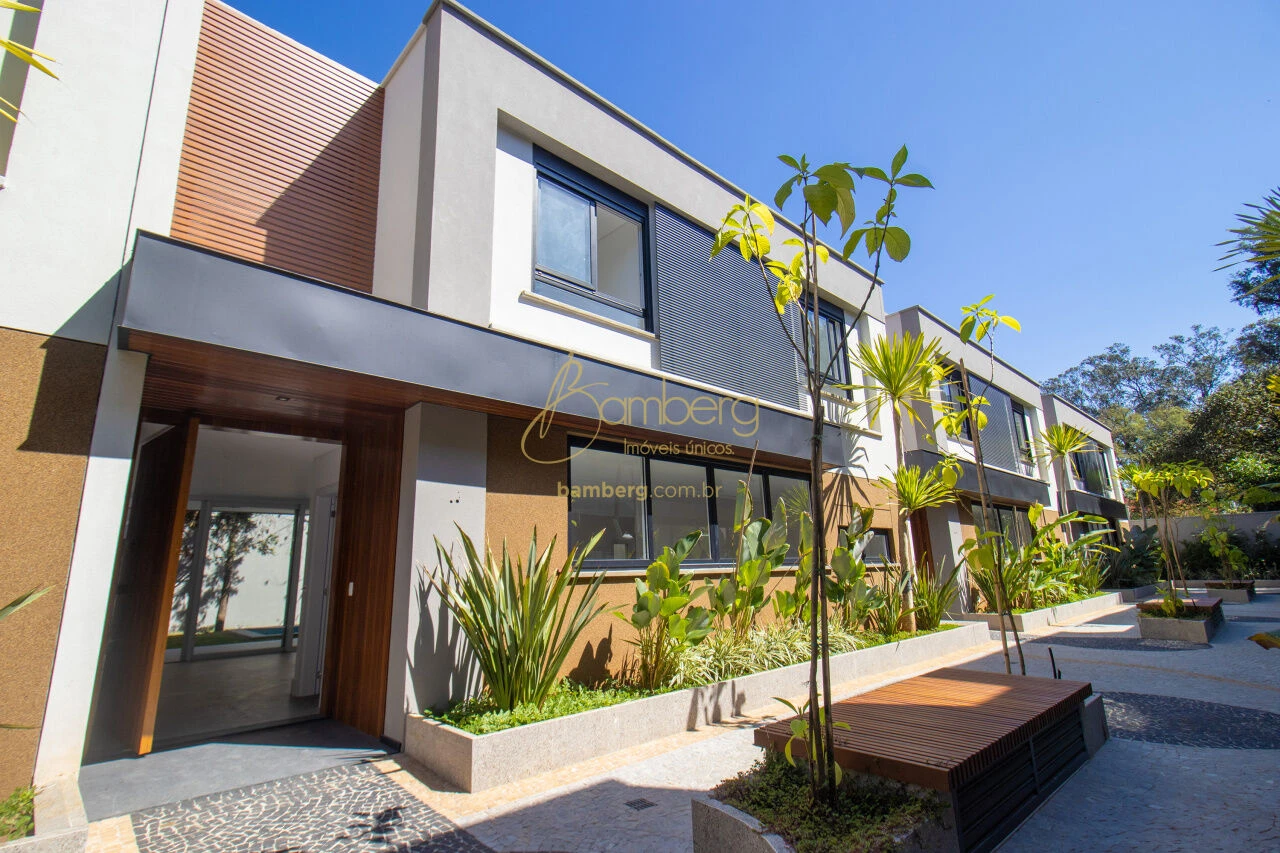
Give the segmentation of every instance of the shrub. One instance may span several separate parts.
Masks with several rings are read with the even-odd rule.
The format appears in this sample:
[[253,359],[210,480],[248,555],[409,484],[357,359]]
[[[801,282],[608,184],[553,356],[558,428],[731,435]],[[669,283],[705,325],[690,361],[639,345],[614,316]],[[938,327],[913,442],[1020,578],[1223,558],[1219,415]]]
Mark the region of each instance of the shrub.
[[[740,638],[727,631],[718,631],[701,644],[680,654],[672,679],[673,686],[684,687],[706,684],[807,661],[810,657],[808,625],[789,623],[776,623],[751,630],[746,637]],[[829,644],[832,655],[859,649],[868,644],[853,633],[833,624],[828,627]]]
[[716,798],[756,817],[771,832],[778,833],[800,853],[827,853],[831,851],[854,851],[858,853],[898,850],[896,839],[918,825],[941,816],[944,806],[935,794],[916,795],[899,783],[852,774],[846,775],[838,786],[834,807],[823,800],[813,801],[810,794],[810,782],[805,766],[793,766],[776,750],[768,750],[752,769],[721,783],[712,793]]
[[938,571],[920,573],[915,596],[917,628],[922,631],[931,631],[939,627],[956,598],[957,594],[956,574],[952,573],[947,579],[942,580]]
[[467,564],[466,572],[458,571],[449,552],[436,540],[439,565],[427,578],[461,628],[483,674],[488,695],[497,707],[509,710],[523,704],[541,705],[554,685],[573,644],[589,622],[605,609],[595,599],[604,575],[598,575],[574,601],[583,561],[602,535],[598,533],[583,549],[573,548],[561,568],[552,567],[551,557],[556,539],[540,554],[537,550],[536,530],[531,541],[526,564],[512,559],[504,541],[501,562],[496,564],[489,549],[482,560],[468,535],[459,528]]
[[594,709],[611,706],[652,694],[652,692],[621,685],[608,685],[592,688],[563,680],[550,691],[541,706],[533,703],[520,704],[509,710],[498,707],[488,694],[458,703],[443,713],[423,712],[428,716],[476,735],[489,733]]
[[27,786],[15,790],[4,800],[0,802],[0,842],[19,839],[28,836],[34,829],[34,804],[36,791],[34,787]]
[[677,542],[674,547],[664,547],[661,556],[648,566],[645,579],[636,579],[636,599],[629,617],[616,613],[619,618],[627,619],[637,630],[640,636],[633,643],[637,649],[637,660],[624,677],[645,689],[653,689],[670,684],[680,655],[685,649],[697,645],[713,631],[711,610],[691,605],[691,601],[710,587],[692,590],[692,576],[681,574],[681,563],[701,537],[702,531],[694,531]]
[[1133,526],[1122,532],[1122,542],[1118,549],[1110,554],[1110,575],[1117,584],[1136,587],[1153,583],[1160,577],[1163,561],[1157,526],[1151,525],[1146,527]]

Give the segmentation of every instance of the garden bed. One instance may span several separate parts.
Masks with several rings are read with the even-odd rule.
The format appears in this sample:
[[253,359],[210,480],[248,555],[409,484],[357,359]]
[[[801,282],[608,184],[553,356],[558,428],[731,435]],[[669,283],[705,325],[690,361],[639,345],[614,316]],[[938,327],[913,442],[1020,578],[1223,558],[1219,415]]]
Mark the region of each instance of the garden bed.
[[[1224,603],[1237,604],[1247,604],[1254,600],[1258,586],[1254,580],[1233,580],[1207,579],[1205,580],[1188,580],[1186,584],[1187,588],[1198,590],[1202,589],[1216,597],[1220,597]],[[1162,590],[1168,588],[1167,582],[1161,582],[1159,586]]]
[[753,769],[721,783],[710,796],[697,796],[692,801],[693,844],[695,853],[787,853],[834,850],[948,853],[959,850],[952,811],[943,798],[933,792],[855,773],[845,774],[836,807],[810,803],[809,785],[804,769],[792,768],[778,752],[770,752]]
[[[709,724],[717,723],[772,704],[775,697],[795,697],[805,693],[810,665],[806,662],[702,686],[686,688],[477,736],[439,721],[416,714],[407,715],[404,752],[443,779],[466,792],[480,791]],[[969,649],[988,641],[986,626],[969,622],[949,630],[836,655],[830,658],[833,685],[879,674]]]
[[1222,609],[1222,599],[1217,597],[1182,599],[1183,609],[1180,615],[1175,617],[1166,616],[1162,609],[1162,599],[1138,603],[1138,624],[1140,636],[1145,639],[1170,640],[1208,644],[1225,621]]
[[[1012,624],[1006,616],[1006,627],[1013,627],[1019,632],[1034,630],[1077,619],[1092,613],[1108,609],[1122,604],[1122,594],[1118,592],[1104,592],[1084,599],[1035,610],[1012,614]],[[1000,615],[992,613],[962,613],[957,618],[965,621],[985,623],[990,630],[1000,630]]]

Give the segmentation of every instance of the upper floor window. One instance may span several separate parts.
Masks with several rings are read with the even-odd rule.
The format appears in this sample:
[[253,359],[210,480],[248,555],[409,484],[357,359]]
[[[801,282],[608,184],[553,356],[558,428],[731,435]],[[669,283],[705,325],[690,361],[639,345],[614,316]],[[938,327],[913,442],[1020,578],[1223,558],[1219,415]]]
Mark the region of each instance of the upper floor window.
[[[824,391],[833,395],[847,398],[851,396],[851,391],[834,386],[850,384],[849,360],[847,350],[845,318],[842,310],[825,302],[820,302],[818,314],[818,345],[817,368],[826,370],[824,381]],[[807,314],[810,322],[814,321],[813,313],[811,309]],[[806,344],[806,348],[812,348],[811,338]]]
[[1016,401],[1012,401],[1012,422],[1015,442],[1023,472],[1030,475],[1034,469],[1035,462],[1033,452],[1029,423],[1025,408],[1022,404]]
[[[961,375],[956,368],[951,367],[945,375],[940,387],[942,401],[950,405],[953,410],[963,409],[967,404]],[[972,440],[970,421],[966,418],[962,423],[961,430],[961,436],[967,440]]]
[[648,328],[647,239],[648,207],[537,148],[534,161],[538,172],[535,224],[534,292],[638,328]]
[[1072,453],[1072,461],[1081,486],[1087,492],[1102,495],[1109,494],[1111,490],[1111,482],[1106,449],[1095,443],[1089,451]]

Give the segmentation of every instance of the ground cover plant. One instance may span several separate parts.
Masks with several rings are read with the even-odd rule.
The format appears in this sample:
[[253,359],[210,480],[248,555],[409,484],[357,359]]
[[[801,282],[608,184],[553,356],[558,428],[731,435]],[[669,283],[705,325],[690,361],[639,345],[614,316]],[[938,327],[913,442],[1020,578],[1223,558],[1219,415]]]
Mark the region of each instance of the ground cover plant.
[[22,838],[32,833],[34,829],[34,814],[35,788],[28,786],[14,790],[7,798],[0,802],[0,842]]
[[713,792],[714,797],[757,818],[771,832],[779,834],[800,853],[877,853],[899,849],[898,838],[924,823],[941,816],[944,807],[935,794],[914,792],[899,783],[846,774],[838,783],[834,800],[811,801],[809,774],[803,762],[792,766],[778,751],[770,750],[752,769],[722,782]]

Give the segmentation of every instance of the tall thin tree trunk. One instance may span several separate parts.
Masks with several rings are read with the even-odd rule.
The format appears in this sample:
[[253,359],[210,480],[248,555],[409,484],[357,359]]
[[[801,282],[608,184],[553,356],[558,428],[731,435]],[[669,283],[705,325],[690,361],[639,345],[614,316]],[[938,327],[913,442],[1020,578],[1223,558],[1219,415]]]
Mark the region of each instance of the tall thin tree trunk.
[[[915,615],[913,611],[916,574],[913,536],[910,526],[910,519],[902,513],[900,500],[897,514],[900,520],[899,529],[899,556],[900,570],[907,572],[909,579],[904,604],[908,611],[907,620],[907,631],[914,631],[916,627]],[[905,463],[905,449],[901,415],[895,405],[892,414],[892,424],[895,436],[895,446],[897,469],[901,470]]]
[[[997,550],[995,582],[998,601],[997,606],[1006,673],[1011,674],[1012,669],[1005,632],[1005,620],[1007,616],[1012,631],[1022,676],[1026,674],[1025,660],[1005,587],[1003,574],[1004,564],[1004,549],[1001,543]],[[974,447],[975,466],[985,527],[987,531],[998,530],[999,524],[990,505],[990,499],[982,453],[980,432],[970,405],[966,416],[969,423]],[[969,375],[963,358],[959,360],[966,406],[971,399]]]

